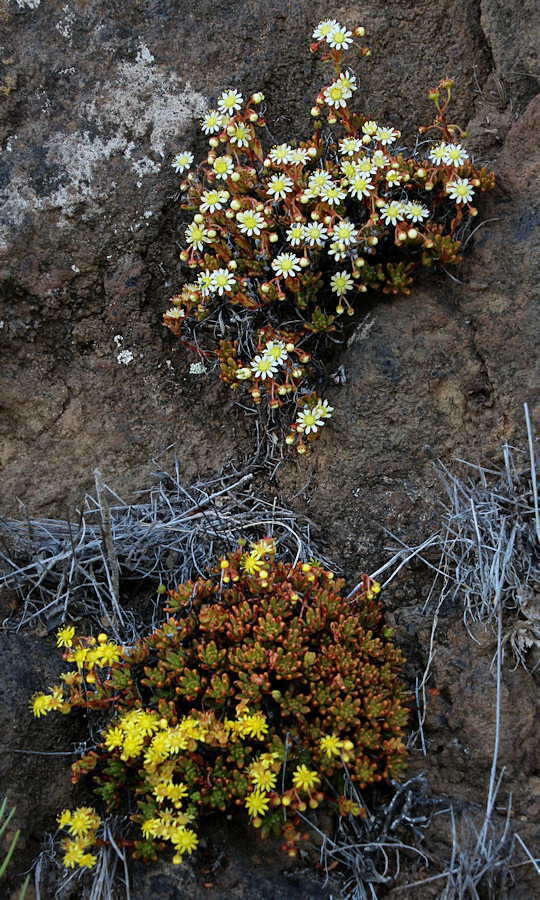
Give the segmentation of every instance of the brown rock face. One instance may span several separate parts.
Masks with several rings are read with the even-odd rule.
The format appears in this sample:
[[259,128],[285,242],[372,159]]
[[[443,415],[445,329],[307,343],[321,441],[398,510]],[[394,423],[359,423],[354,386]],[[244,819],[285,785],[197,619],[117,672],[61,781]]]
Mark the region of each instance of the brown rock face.
[[[539,25],[534,0],[420,0],[332,4],[327,0],[153,0],[128,4],[114,0],[0,0],[0,100],[0,221],[0,513],[17,514],[19,498],[34,515],[62,515],[79,502],[98,465],[111,485],[127,496],[144,484],[151,458],[173,444],[187,475],[218,470],[226,459],[252,450],[254,440],[245,416],[212,374],[190,374],[191,358],[161,325],[164,302],[180,286],[178,180],[170,166],[172,155],[185,147],[200,156],[207,147],[194,122],[223,89],[262,90],[267,97],[268,143],[300,137],[309,129],[309,107],[321,84],[322,70],[307,51],[312,28],[325,16],[366,27],[373,55],[360,74],[359,108],[414,138],[415,127],[430,119],[426,90],[447,74],[456,80],[455,120],[468,129],[475,158],[496,169],[498,188],[482,202],[477,230],[459,272],[427,274],[410,298],[368,300],[356,330],[334,363],[344,365],[348,383],[325,392],[337,412],[309,460],[290,459],[278,472],[278,486],[321,525],[329,551],[351,576],[384,563],[384,528],[415,541],[425,536],[437,521],[433,457],[490,461],[504,441],[521,441],[524,401],[534,410],[538,329],[534,313],[540,285]],[[448,686],[428,725],[437,751],[430,763],[434,784],[443,792],[460,791],[482,804],[491,748],[488,657],[473,661],[460,632],[438,658],[437,678]],[[16,748],[66,749],[56,729],[29,720],[22,684],[30,695],[49,675],[40,640],[8,637],[4,649],[2,741]],[[54,828],[54,813],[67,800],[69,785],[60,761],[30,768],[29,757],[16,755],[2,770],[3,782],[19,806],[19,823],[29,830],[27,850],[34,852],[42,830]],[[534,690],[520,670],[505,680],[503,704],[510,735],[505,735],[503,756],[522,816],[529,791],[538,808],[538,772],[534,762]],[[404,587],[394,601],[407,607],[397,623],[403,634],[418,634],[418,658],[425,661],[430,641],[423,618],[406,610],[419,600]],[[180,887],[162,870],[140,877],[140,896],[193,896],[189,873]],[[260,882],[260,896],[320,896],[310,885],[305,894]],[[248,876],[241,863],[233,874],[241,897]],[[9,710],[14,695],[20,723],[15,729]]]

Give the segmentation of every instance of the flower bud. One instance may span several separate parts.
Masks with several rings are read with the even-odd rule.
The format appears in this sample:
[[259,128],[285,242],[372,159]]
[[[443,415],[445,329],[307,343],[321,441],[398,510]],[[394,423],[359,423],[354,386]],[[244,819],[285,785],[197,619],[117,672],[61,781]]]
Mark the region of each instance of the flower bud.
[[371,246],[375,246],[377,245],[379,241],[377,237],[373,236],[373,237],[368,238],[368,244]]
[[255,208],[257,212],[262,212],[264,209],[264,204],[262,203],[258,203]]
[[204,216],[199,213],[195,215],[193,221],[198,224],[202,224],[204,221]]
[[250,122],[254,123],[258,121],[259,117],[257,113],[256,112],[252,112],[248,117]]
[[209,146],[213,148],[217,148],[219,145],[219,140],[215,137],[211,137],[209,140]]
[[417,177],[422,178],[424,178],[426,175],[426,170],[423,168],[419,168],[416,173]]
[[319,221],[320,217],[320,215],[316,212],[312,212],[311,215],[311,219],[314,221]]
[[261,103],[262,103],[265,98],[263,93],[261,92],[255,92],[251,97],[251,102],[257,105]]
[[226,130],[226,131],[229,136],[233,136],[235,132],[235,130],[234,126],[230,125],[229,125]]
[[216,230],[214,229],[209,229],[208,232],[208,236],[211,238],[215,238],[217,234]]
[[324,218],[324,222],[326,225],[330,225],[332,222],[332,217],[328,215]]
[[269,235],[269,240],[271,243],[275,243],[279,241],[279,236],[276,232],[271,232]]
[[[305,454],[306,452],[306,447],[304,444],[300,444],[297,448],[297,452],[301,455]],[[304,807],[305,809],[305,805],[304,803]]]
[[237,172],[233,172],[230,177],[231,181],[236,183],[237,182],[240,180],[240,174]]
[[336,124],[337,122],[337,118],[334,113],[330,113],[327,118],[328,123],[331,124]]
[[264,167],[269,168],[271,165],[271,161],[268,157],[264,159],[263,164]]
[[412,228],[408,230],[407,235],[409,239],[414,240],[416,239],[418,235],[418,231],[414,228]]
[[227,209],[225,213],[225,215],[228,219],[232,219],[235,218],[235,213],[233,210],[229,209]]
[[299,263],[302,268],[305,268],[309,266],[310,264],[310,260],[304,257],[302,259],[301,257],[300,263]]
[[316,148],[314,147],[310,147],[308,151],[308,155],[312,158],[314,158],[316,157],[318,152]]
[[238,211],[242,209],[242,205],[236,198],[234,199],[233,199],[230,205],[230,208],[236,211]]
[[296,439],[294,435],[288,435],[285,439],[285,443],[290,446],[294,444]]
[[407,235],[405,232],[401,231],[400,231],[397,236],[397,239],[400,241],[404,241],[407,239]]
[[319,106],[313,106],[310,111],[312,117],[316,118],[320,116],[321,112],[321,110]]
[[235,260],[231,260],[228,264],[228,268],[233,271],[237,269],[237,263]]
[[343,314],[344,310],[344,307],[340,304],[339,303],[336,307],[336,313],[339,315]]
[[363,26],[359,26],[354,29],[354,35],[358,37],[364,37],[365,35],[365,29]]
[[261,285],[260,289],[262,294],[268,294],[270,290],[270,285],[266,283],[265,283]]
[[308,196],[304,193],[300,195],[298,199],[300,203],[304,204],[308,202],[309,202],[309,200]]
[[478,209],[474,207],[471,206],[469,210],[470,215],[474,217],[474,216],[478,215]]
[[371,136],[366,134],[366,135],[363,136],[362,141],[363,144],[368,145],[371,141]]

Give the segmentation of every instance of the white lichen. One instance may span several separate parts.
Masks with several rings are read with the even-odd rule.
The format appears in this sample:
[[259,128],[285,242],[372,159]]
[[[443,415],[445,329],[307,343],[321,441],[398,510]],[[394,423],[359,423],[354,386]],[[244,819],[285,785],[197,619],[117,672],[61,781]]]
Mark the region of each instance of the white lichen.
[[207,373],[207,369],[202,361],[198,361],[190,365],[189,374],[192,375],[202,375]]
[[134,358],[134,354],[130,350],[124,349],[119,352],[116,357],[119,364],[128,365],[132,362]]
[[136,58],[136,62],[141,63],[145,65],[151,65],[155,60],[155,58],[148,48],[143,44],[141,44],[138,52]]

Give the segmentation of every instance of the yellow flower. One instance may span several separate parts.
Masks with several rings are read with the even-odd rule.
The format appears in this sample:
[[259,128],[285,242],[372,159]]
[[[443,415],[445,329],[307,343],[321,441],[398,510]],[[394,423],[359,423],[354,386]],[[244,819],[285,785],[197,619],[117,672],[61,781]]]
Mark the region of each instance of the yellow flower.
[[79,647],[71,653],[68,657],[69,661],[76,663],[77,666],[80,670],[84,665],[86,661],[89,651],[87,648]]
[[105,737],[104,743],[108,750],[112,750],[119,747],[123,746],[124,736],[123,730],[120,727],[116,726],[111,728],[106,732]]
[[192,831],[182,826],[179,826],[172,831],[170,838],[169,838],[174,845],[177,851],[182,854],[186,853],[191,854],[196,848],[198,844],[198,836]]
[[99,827],[101,820],[94,809],[90,807],[79,807],[72,812],[67,827],[70,834],[76,837],[87,836],[89,832],[94,831]]
[[330,758],[339,756],[343,745],[343,742],[334,734],[332,735],[327,735],[320,740],[320,746],[322,751]]
[[243,726],[243,733],[248,736],[261,740],[268,731],[268,726],[265,717],[262,713],[256,713],[252,715],[242,717],[241,722]]
[[158,836],[161,824],[160,819],[156,818],[152,818],[144,821],[141,826],[142,833],[145,838]]
[[71,648],[75,634],[75,626],[66,626],[59,629],[57,633],[57,647],[66,647]]
[[261,767],[251,772],[251,777],[257,789],[267,791],[274,789],[276,783],[277,777],[276,773]]
[[137,756],[141,753],[143,747],[144,739],[143,735],[139,733],[130,732],[124,737],[123,750],[120,758],[125,761],[126,761]]
[[31,699],[30,704],[33,714],[37,718],[47,714],[49,712],[54,708],[54,698],[49,695],[41,693],[42,694],[37,694]]
[[57,821],[60,827],[65,827],[71,820],[71,811],[65,808],[57,817]]
[[249,575],[257,574],[263,567],[263,563],[261,562],[260,557],[252,552],[252,553],[243,555],[240,563],[242,571]]
[[267,796],[258,791],[256,791],[246,797],[245,805],[251,817],[254,818],[265,814],[268,809],[269,804]]
[[297,768],[293,776],[293,784],[298,790],[309,791],[316,786],[320,779],[317,772],[310,770],[304,765],[297,766]]

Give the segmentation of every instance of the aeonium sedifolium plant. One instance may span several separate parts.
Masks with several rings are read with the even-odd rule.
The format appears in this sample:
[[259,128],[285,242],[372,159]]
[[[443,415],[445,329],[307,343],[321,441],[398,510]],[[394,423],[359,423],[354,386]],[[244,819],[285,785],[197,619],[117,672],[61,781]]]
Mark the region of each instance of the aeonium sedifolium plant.
[[[378,584],[366,575],[352,597],[343,596],[344,583],[318,561],[293,565],[277,560],[274,540],[264,539],[221,558],[208,577],[185,583],[168,593],[168,619],[154,632],[127,649],[98,634],[97,638],[76,635],[74,626],[63,626],[57,635],[70,667],[47,692],[35,694],[30,703],[36,716],[82,708],[102,727],[96,747],[71,766],[74,781],[87,774],[107,811],[129,811],[134,826],[128,844],[136,855],[149,860],[168,850],[177,864],[196,848],[204,814],[211,811],[230,812],[237,809],[265,834],[281,834],[284,849],[294,856],[301,833],[301,814],[321,806],[344,815],[363,813],[344,793],[344,764],[355,785],[362,787],[399,775],[404,766],[408,695],[401,679],[403,659],[383,621]],[[100,815],[89,806],[60,812],[58,824],[68,831],[62,842],[66,867],[92,867],[97,860],[96,849],[102,844]]]
[[446,119],[454,82],[446,80],[428,94],[437,108],[433,123],[418,130],[431,137],[409,152],[400,142],[400,132],[350,108],[358,86],[357,74],[345,58],[350,50],[363,59],[371,51],[359,43],[366,32],[360,27],[351,32],[331,19],[318,24],[311,49],[333,68],[333,80],[322,88],[311,110],[315,128],[309,140],[273,146],[266,154],[257,133],[266,123],[261,113],[262,93],[255,93],[245,102],[238,90],[226,90],[201,123],[210,145],[208,156],[194,171],[191,152],[178,153],[173,164],[178,173],[187,173],[181,186],[185,199],[183,207],[195,214],[185,231],[186,248],[180,258],[198,274],[172,301],[164,317],[165,324],[201,354],[218,356],[222,379],[236,389],[244,387],[255,404],[266,403],[271,411],[290,405],[296,417],[285,440],[303,454],[332,413],[332,407],[316,392],[317,352],[325,335],[338,330],[340,316],[360,310],[363,295],[373,289],[388,294],[409,293],[420,266],[457,263],[467,220],[478,214],[474,203],[478,194],[495,186],[493,173],[475,167],[460,141],[463,131]]

